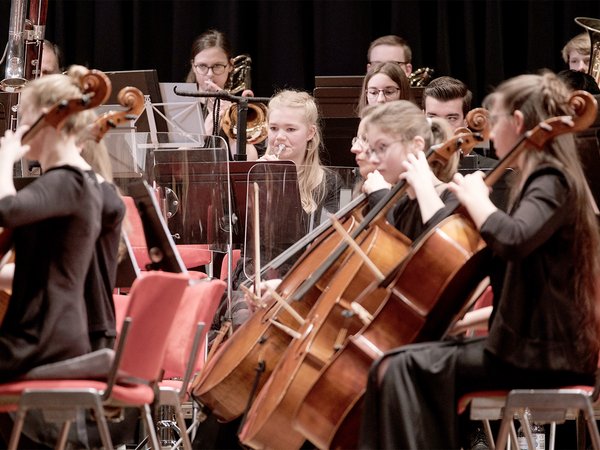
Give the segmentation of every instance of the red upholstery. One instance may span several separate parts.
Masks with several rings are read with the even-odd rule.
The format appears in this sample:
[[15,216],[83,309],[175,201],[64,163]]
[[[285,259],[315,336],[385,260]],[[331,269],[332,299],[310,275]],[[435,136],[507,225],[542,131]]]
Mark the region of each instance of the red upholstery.
[[129,300],[130,296],[126,294],[113,294],[113,300],[115,308],[116,328],[118,336],[120,335],[125,318],[127,313],[127,309],[129,305]]
[[[202,343],[209,329],[226,286],[226,282],[216,279],[197,282],[189,286],[186,290],[167,340],[167,349],[163,363],[164,378],[183,377],[188,364],[194,336],[195,327],[200,322],[205,322],[205,327],[202,334]],[[198,371],[203,363],[202,358],[198,358],[194,366],[194,371]]]
[[[221,268],[220,279],[222,280],[226,280],[228,275],[228,271],[227,267],[229,256],[229,254],[225,254],[222,264]],[[240,249],[236,249],[232,251],[232,271],[236,266],[238,262],[241,257],[241,251]]]

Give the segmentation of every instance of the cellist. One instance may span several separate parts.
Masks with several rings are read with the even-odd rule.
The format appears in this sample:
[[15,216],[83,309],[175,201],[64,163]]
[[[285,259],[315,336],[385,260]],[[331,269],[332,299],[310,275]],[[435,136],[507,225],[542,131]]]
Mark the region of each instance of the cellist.
[[[77,142],[78,134],[96,118],[92,111],[77,112],[68,117],[60,131],[49,125],[40,129],[26,144],[22,141],[24,134],[46,110],[60,101],[81,98],[83,94],[78,81],[66,75],[55,74],[32,81],[23,90],[19,106],[20,126],[16,132],[7,131],[0,141],[0,225],[13,229],[16,258],[11,300],[0,330],[0,377],[5,381],[17,378],[37,366],[64,360],[90,352],[84,292],[84,282],[100,230],[102,199],[98,183],[89,165],[81,156]],[[17,193],[13,181],[13,164],[23,156],[40,162],[44,174]],[[11,427],[6,428],[7,415],[2,415],[2,438],[7,440]]]
[[[427,149],[431,145],[440,143],[449,139],[452,134],[451,126],[442,118],[427,118],[417,106],[410,102],[401,100],[384,104],[373,109],[361,122],[369,144],[369,160],[377,169],[368,174],[363,185],[363,191],[369,195],[369,203],[372,207],[384,196],[391,185],[396,183],[404,170],[402,165],[408,156]],[[414,193],[409,190],[408,195],[403,196],[388,216],[388,220],[410,239],[415,239],[431,224],[432,214],[420,207],[415,198]],[[459,156],[457,152],[446,165],[434,164],[434,173],[430,172],[436,191],[444,198],[449,194],[445,190],[445,183],[451,179],[458,167]]]
[[[526,388],[551,388],[564,385],[593,384],[599,349],[598,325],[594,308],[595,284],[599,263],[599,239],[597,226],[572,134],[566,134],[546,143],[542,151],[526,149],[518,156],[509,212],[502,212],[489,199],[489,190],[480,172],[465,176],[457,175],[448,186],[468,212],[494,256],[490,275],[494,296],[494,307],[488,337],[409,345],[390,352],[374,364],[370,372],[361,429],[360,448],[461,448],[459,418],[456,412],[456,401],[462,394],[477,390]],[[500,158],[504,158],[527,130],[552,117],[573,114],[568,102],[570,92],[552,72],[539,75],[523,75],[503,82],[485,102],[491,109],[491,139]],[[422,156],[405,162],[405,178],[418,193],[420,183],[431,183],[430,175],[423,174]]]

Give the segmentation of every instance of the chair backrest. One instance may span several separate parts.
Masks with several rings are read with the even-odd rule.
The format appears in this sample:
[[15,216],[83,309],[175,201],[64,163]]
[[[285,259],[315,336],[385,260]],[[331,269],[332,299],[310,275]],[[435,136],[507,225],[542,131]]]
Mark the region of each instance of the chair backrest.
[[[222,262],[220,276],[220,280],[227,280],[228,276],[228,267],[229,253],[226,253]],[[235,269],[238,261],[241,257],[241,249],[234,249],[232,252],[232,273]]]
[[150,271],[144,273],[134,281],[129,296],[126,316],[132,319],[131,325],[128,329],[119,367],[119,377],[126,376],[153,381],[158,379],[167,343],[167,338],[177,311],[189,282],[189,274],[177,274],[159,271]]
[[[186,290],[176,315],[167,340],[167,347],[163,362],[164,378],[183,377],[188,364],[193,343],[196,327],[199,322],[204,322],[205,326],[203,330],[201,344],[205,339],[221,299],[223,293],[226,287],[226,283],[218,279],[208,280],[204,279],[191,284]],[[194,366],[194,372],[200,370],[204,362],[204,358],[196,358],[196,361],[191,362]]]

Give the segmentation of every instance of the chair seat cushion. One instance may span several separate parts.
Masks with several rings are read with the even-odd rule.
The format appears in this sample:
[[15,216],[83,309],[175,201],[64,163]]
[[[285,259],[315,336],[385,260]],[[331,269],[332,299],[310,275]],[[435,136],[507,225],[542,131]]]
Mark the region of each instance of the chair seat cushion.
[[115,353],[113,349],[102,349],[73,358],[57,362],[39,366],[26,373],[21,379],[27,380],[52,379],[106,379],[113,362]]
[[[108,386],[105,382],[86,379],[58,379],[52,380],[49,379],[45,380],[22,380],[0,384],[0,412],[17,411],[19,399],[24,390],[56,391],[57,397],[60,402],[60,395],[77,395],[78,391],[82,391],[88,393],[91,391],[97,391],[98,395],[102,395]],[[154,400],[154,390],[151,386],[140,384],[134,384],[120,385],[118,384],[113,386],[112,392],[110,397],[105,404],[116,406],[137,406],[150,403]]]

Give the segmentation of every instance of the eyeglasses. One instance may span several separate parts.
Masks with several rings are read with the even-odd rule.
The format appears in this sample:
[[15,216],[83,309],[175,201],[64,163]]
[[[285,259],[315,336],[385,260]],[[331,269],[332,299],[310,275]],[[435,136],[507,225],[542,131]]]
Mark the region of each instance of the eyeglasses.
[[367,91],[367,96],[370,98],[377,98],[381,92],[382,94],[383,92],[384,97],[388,99],[392,99],[393,98],[397,95],[400,90],[400,88],[396,87],[387,87],[382,89],[374,88],[368,88]]
[[207,74],[209,69],[211,69],[214,75],[219,75],[224,73],[226,68],[229,65],[223,64],[215,64],[211,66],[209,66],[205,64],[193,64],[193,67],[197,70],[203,75]]
[[367,158],[374,156],[379,159],[385,154],[390,147],[397,143],[405,142],[405,139],[401,139],[387,143],[382,143],[376,148],[370,147],[365,151]]
[[[389,62],[394,63],[400,66],[406,65],[410,63],[409,62],[403,61],[386,61],[384,62]],[[371,66],[372,65],[382,63],[382,61],[370,61]]]
[[358,146],[359,147],[363,150],[368,150],[369,145],[368,143],[364,138],[360,137],[354,137],[352,140],[352,147]]

